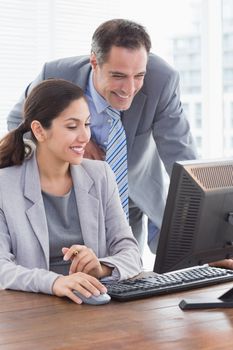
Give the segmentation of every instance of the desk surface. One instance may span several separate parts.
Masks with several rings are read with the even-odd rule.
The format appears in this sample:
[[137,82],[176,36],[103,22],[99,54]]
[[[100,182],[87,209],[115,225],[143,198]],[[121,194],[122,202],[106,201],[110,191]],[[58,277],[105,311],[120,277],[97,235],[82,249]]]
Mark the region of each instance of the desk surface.
[[128,302],[117,302],[111,301],[110,304],[99,306],[77,305],[65,298],[32,293],[9,291],[0,291],[0,349],[9,350],[24,349],[41,349],[45,350],[56,349],[70,350],[85,349],[105,350],[114,349],[118,350],[139,349],[173,350],[220,349],[233,349],[233,308],[186,311],[182,311],[178,306],[181,299],[191,297],[203,297],[208,294],[212,297],[217,297],[233,286],[231,282],[226,284],[179,293]]

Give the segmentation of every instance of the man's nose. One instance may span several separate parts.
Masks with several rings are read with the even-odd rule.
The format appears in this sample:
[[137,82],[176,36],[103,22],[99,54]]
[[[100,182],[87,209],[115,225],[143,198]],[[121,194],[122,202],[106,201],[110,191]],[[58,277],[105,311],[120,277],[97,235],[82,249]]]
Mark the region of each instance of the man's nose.
[[124,93],[128,95],[130,95],[134,94],[136,88],[135,81],[133,78],[131,78],[127,79],[124,83],[123,88]]

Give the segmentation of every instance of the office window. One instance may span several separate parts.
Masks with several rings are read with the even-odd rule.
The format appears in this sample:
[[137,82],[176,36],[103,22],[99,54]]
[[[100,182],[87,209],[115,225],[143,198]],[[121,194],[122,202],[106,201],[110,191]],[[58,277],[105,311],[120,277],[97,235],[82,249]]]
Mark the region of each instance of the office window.
[[196,139],[196,143],[198,148],[200,149],[202,146],[202,138],[199,136],[197,136]]
[[230,127],[232,130],[233,132],[233,102],[232,101],[230,107],[231,105],[230,113],[229,118],[230,116],[229,120],[230,118]]
[[233,136],[232,138],[233,130],[233,2],[228,0],[223,0],[222,3],[222,55],[223,83],[223,90],[224,94],[223,98],[224,104],[224,134],[226,137],[226,142],[224,145],[224,155],[229,157],[233,155]]
[[189,114],[189,104],[187,103],[182,103],[183,109],[186,115],[188,116]]
[[199,131],[202,127],[202,107],[201,103],[196,103],[195,106],[195,125],[197,129],[198,127]]
[[118,3],[113,1],[109,7],[109,0],[102,0],[98,1],[98,7],[95,0],[71,0],[67,1],[63,0],[1,0],[0,5],[0,45],[1,49],[0,62],[0,137],[6,132],[6,117],[8,113],[26,87],[28,83],[32,81],[40,71],[44,62],[57,58],[76,55],[89,54],[90,50],[91,35],[96,27],[103,21],[111,18],[120,16],[119,6]]

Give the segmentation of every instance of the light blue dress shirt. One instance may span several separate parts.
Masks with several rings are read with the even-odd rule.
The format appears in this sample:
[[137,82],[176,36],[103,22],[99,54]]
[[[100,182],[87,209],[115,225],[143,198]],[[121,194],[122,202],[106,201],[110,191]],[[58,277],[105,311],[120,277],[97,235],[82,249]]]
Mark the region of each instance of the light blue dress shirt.
[[111,122],[111,117],[107,114],[106,109],[108,105],[107,101],[98,93],[94,87],[93,82],[93,76],[92,71],[89,76],[88,83],[85,91],[85,95],[86,95],[89,108],[91,117],[91,134],[92,138],[96,144],[98,144],[100,148],[104,151],[106,151],[108,141],[108,137],[111,126],[112,120]]

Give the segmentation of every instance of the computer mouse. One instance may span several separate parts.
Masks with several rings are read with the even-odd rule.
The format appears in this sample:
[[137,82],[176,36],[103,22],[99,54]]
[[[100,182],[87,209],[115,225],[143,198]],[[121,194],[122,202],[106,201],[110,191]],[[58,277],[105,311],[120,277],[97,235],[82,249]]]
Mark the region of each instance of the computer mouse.
[[88,298],[83,295],[77,291],[75,290],[72,292],[79,297],[83,302],[83,303],[93,305],[100,305],[105,304],[110,302],[111,298],[107,293],[99,294],[101,295],[97,296],[93,295]]

